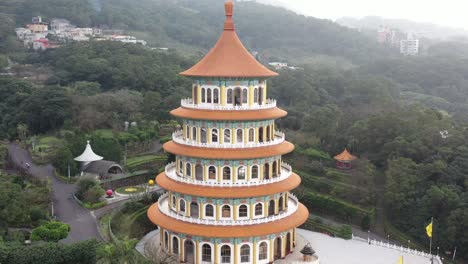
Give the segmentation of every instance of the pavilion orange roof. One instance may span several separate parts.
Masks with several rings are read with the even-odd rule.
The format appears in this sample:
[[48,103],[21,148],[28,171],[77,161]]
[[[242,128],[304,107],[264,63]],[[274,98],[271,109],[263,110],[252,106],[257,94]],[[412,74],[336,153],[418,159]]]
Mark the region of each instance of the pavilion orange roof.
[[165,229],[188,235],[205,237],[228,238],[236,238],[269,235],[286,231],[301,225],[306,221],[309,216],[309,212],[305,206],[299,203],[297,211],[288,217],[273,222],[251,225],[225,226],[196,224],[177,220],[166,215],[160,211],[158,203],[154,203],[147,211],[147,215],[151,222]]
[[349,153],[347,149],[345,147],[345,150],[341,153],[340,154],[335,156],[334,158],[339,161],[352,161],[356,159],[356,157]]
[[191,68],[181,73],[181,75],[193,77],[229,77],[234,78],[238,77],[242,78],[255,77],[270,77],[278,75],[278,74],[270,70],[257,61],[249,51],[244,46],[237,35],[232,18],[233,14],[233,4],[231,0],[225,3],[226,15],[226,19],[223,33],[216,44],[204,58]]
[[294,149],[294,145],[289,142],[285,141],[276,145],[267,146],[263,147],[258,147],[249,149],[241,148],[234,148],[230,149],[224,148],[214,148],[198,147],[179,144],[173,141],[169,141],[163,145],[163,149],[168,152],[176,155],[209,159],[219,159],[221,158],[225,160],[253,159],[283,155],[292,152]]
[[276,119],[281,118],[287,115],[287,112],[279,108],[275,108],[258,110],[241,110],[243,111],[233,110],[218,111],[212,110],[202,110],[179,107],[179,108],[171,111],[170,114],[176,117],[180,118],[200,120],[212,120],[235,121],[242,121],[261,120]]
[[164,189],[183,194],[201,197],[220,198],[244,198],[264,196],[290,191],[298,187],[301,183],[301,179],[298,175],[294,173],[288,178],[284,180],[266,185],[262,185],[246,187],[211,187],[207,186],[183,183],[171,179],[163,172],[156,177],[156,181],[157,185]]

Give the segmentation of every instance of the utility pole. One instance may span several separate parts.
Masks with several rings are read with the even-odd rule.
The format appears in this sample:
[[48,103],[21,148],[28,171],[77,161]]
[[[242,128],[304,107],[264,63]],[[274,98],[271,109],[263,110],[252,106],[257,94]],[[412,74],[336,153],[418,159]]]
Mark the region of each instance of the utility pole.
[[68,162],[68,179],[70,183],[71,172],[70,174],[70,165]]

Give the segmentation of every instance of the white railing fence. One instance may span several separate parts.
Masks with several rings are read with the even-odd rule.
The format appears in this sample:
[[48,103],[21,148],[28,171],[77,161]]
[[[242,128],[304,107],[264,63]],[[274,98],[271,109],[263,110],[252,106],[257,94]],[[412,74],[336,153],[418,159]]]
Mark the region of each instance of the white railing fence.
[[279,131],[275,131],[274,138],[273,140],[265,142],[257,142],[259,143],[251,142],[246,143],[242,142],[233,144],[227,143],[222,144],[218,142],[214,143],[207,143],[209,142],[203,143],[183,138],[183,131],[179,130],[172,134],[172,140],[179,144],[191,146],[211,148],[225,148],[223,149],[232,148],[247,148],[262,147],[280,144],[285,141],[285,134]]
[[159,210],[164,214],[174,219],[186,222],[197,224],[207,225],[224,226],[234,226],[239,225],[239,226],[260,224],[267,223],[279,220],[287,217],[293,214],[297,211],[298,207],[298,198],[290,193],[289,198],[287,210],[276,215],[256,219],[236,220],[221,220],[203,219],[182,215],[175,212],[169,208],[168,193],[166,193],[160,197],[158,201],[159,206]]
[[423,251],[418,251],[418,250],[407,247],[400,246],[386,242],[371,239],[367,240],[357,237],[353,237],[354,240],[357,240],[368,243],[371,245],[374,245],[383,247],[395,250],[402,252],[419,256],[425,257],[430,259],[431,257],[435,260],[434,264],[443,264],[441,259],[440,256],[432,255]]
[[166,165],[165,169],[165,173],[167,177],[178,182],[197,185],[213,187],[248,187],[265,185],[282,181],[288,178],[292,175],[292,169],[291,165],[283,162],[281,167],[282,167],[280,175],[276,177],[266,180],[258,181],[260,180],[240,181],[233,182],[231,181],[223,181],[219,182],[215,180],[205,181],[194,180],[193,178],[181,177],[176,172],[176,166],[175,161]]
[[240,105],[228,104],[224,106],[220,104],[212,103],[208,103],[194,104],[192,99],[191,98],[181,99],[181,106],[185,108],[199,109],[214,110],[251,110],[268,109],[275,108],[277,105],[277,101],[273,99],[267,99],[264,104],[260,105],[255,103],[254,104],[250,106],[246,105]]

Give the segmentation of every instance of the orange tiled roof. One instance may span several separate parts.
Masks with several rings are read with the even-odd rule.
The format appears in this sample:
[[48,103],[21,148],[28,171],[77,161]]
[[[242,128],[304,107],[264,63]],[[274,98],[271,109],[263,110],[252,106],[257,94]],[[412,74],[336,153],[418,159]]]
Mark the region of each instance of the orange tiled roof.
[[191,68],[181,73],[181,75],[195,77],[270,77],[278,75],[259,63],[244,46],[237,35],[234,24],[232,20],[233,12],[233,3],[229,1],[226,4],[226,20],[223,33],[216,44],[206,56],[199,62]]
[[184,145],[169,141],[163,145],[164,151],[177,155],[209,159],[219,159],[221,158],[225,160],[250,159],[269,157],[287,154],[294,150],[294,145],[286,141],[279,144],[270,146],[245,149],[246,148],[234,148],[230,149],[224,148],[215,148],[197,147]]
[[182,233],[187,235],[207,237],[226,238],[234,238],[260,236],[283,232],[301,225],[306,221],[309,216],[309,212],[305,206],[299,203],[297,211],[288,217],[272,222],[262,224],[238,226],[222,226],[210,225],[194,224],[177,220],[167,216],[161,212],[158,207],[158,203],[155,203],[148,209],[147,214],[151,222],[161,227],[178,233]]
[[347,149],[345,149],[341,154],[337,155],[334,157],[336,160],[343,161],[351,161],[356,159],[356,157],[349,153]]
[[165,173],[160,173],[156,178],[157,184],[164,189],[188,195],[203,197],[218,198],[244,198],[264,196],[289,191],[294,189],[300,185],[301,179],[297,174],[293,173],[288,179],[278,182],[265,185],[246,187],[213,187],[190,184],[175,181],[166,176]]
[[281,109],[277,108],[266,109],[260,110],[241,110],[243,111],[235,110],[230,111],[228,110],[224,111],[206,110],[190,109],[181,107],[171,111],[170,114],[176,117],[188,119],[203,120],[215,120],[238,121],[263,120],[282,118],[287,115],[287,112]]

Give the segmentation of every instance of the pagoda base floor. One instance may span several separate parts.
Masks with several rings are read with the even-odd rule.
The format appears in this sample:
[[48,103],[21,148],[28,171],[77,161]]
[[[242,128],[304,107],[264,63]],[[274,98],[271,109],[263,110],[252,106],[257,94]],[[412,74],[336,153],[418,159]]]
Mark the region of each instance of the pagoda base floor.
[[[141,248],[140,253],[151,259],[164,260],[164,263],[169,263],[171,264],[182,263],[178,260],[179,256],[177,255],[171,254],[165,251],[162,247],[160,232],[160,230],[155,230],[146,236],[138,243]],[[315,258],[310,262],[304,262],[302,254],[299,251],[309,242],[301,235],[297,233],[296,236],[296,245],[291,252],[282,259],[278,259],[273,262],[276,264],[307,263],[310,264],[319,264],[319,259],[314,255]],[[211,263],[209,262],[197,262],[200,263]],[[244,262],[247,263],[254,263],[252,262]],[[138,251],[138,244],[137,249]]]
[[220,238],[194,237],[176,233],[166,229],[162,229],[147,240],[153,247],[158,246],[153,250],[162,251],[176,259],[181,263],[204,264],[213,263],[217,264],[226,263],[240,264],[245,263],[263,264],[268,263],[291,263],[288,259],[296,249],[296,230],[292,229],[282,233],[259,237],[241,238],[230,239]]

